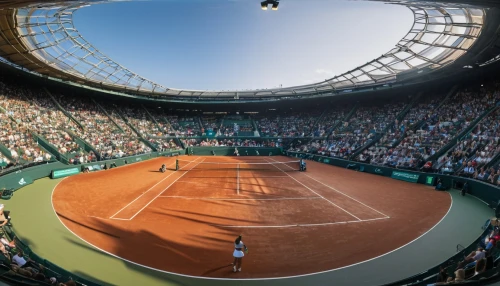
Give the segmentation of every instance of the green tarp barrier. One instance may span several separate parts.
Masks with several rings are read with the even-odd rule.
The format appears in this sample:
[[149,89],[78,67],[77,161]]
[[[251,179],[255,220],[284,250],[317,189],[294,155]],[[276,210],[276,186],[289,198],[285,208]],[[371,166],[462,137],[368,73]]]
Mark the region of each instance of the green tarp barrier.
[[71,168],[55,170],[52,171],[51,176],[52,179],[56,179],[73,175],[80,173],[80,168],[76,167],[72,167],[74,168]]
[[417,182],[420,176],[421,175],[416,174],[408,173],[407,172],[393,171],[391,176],[392,178],[405,181],[415,183]]

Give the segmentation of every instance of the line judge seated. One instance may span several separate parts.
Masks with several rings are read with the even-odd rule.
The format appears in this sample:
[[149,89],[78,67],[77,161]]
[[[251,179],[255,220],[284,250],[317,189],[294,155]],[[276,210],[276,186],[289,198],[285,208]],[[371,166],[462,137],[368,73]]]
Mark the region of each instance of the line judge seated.
[[306,163],[304,159],[300,159],[299,163],[300,171],[306,171]]

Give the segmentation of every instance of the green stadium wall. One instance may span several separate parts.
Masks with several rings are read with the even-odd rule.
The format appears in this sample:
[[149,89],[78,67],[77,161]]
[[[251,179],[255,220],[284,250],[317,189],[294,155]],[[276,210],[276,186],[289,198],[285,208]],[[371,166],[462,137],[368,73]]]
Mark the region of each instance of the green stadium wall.
[[496,205],[500,199],[500,188],[485,182],[458,176],[421,172],[402,169],[397,169],[384,166],[380,166],[335,158],[296,152],[285,152],[287,156],[311,160],[339,167],[353,169],[364,172],[389,177],[396,179],[401,179],[402,176],[394,175],[395,172],[407,174],[405,181],[409,181],[422,184],[434,185],[439,177],[442,181],[444,186],[450,188],[454,187],[458,183],[462,184],[468,181],[468,193],[482,200],[491,207]]

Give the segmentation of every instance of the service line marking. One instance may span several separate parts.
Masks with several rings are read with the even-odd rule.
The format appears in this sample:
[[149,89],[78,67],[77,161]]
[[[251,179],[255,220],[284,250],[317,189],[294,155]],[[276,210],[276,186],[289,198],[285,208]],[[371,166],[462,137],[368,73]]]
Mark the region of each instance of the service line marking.
[[274,163],[267,161],[270,163],[276,168],[284,173],[301,185],[303,186],[318,196],[322,198],[331,204],[337,207],[350,215],[355,218],[359,221],[361,221],[361,219],[356,216],[343,208],[339,206],[331,201],[327,199],[323,196],[319,194],[301,182],[287,173],[277,166],[273,164]]
[[[389,218],[391,217],[379,211],[352,197],[342,192],[337,189],[318,180],[312,177],[305,173],[302,173],[302,174],[332,190],[349,198],[366,207],[382,215],[387,218]],[[281,162],[271,158],[271,160],[275,161],[275,162],[279,163]],[[288,167],[292,169],[292,168],[284,164]]]
[[[136,201],[145,194],[151,190],[156,186],[168,178],[173,174],[176,172],[173,172],[158,182],[143,193],[140,195],[135,199],[128,204],[126,205],[110,217],[110,219],[113,219],[116,215],[129,206]],[[174,165],[174,167],[176,163],[174,162],[175,163],[168,165],[170,166]]]
[[156,196],[149,202],[143,207],[135,214],[130,218],[128,219],[131,220],[134,218],[143,210],[148,206],[168,189],[174,184],[181,178],[185,175],[195,167],[201,163],[206,159],[204,157],[203,160],[199,162],[192,167],[176,179],[168,186]]
[[386,217],[380,217],[382,218],[377,218],[361,220],[355,220],[336,222],[321,223],[307,224],[300,224],[278,225],[249,225],[245,226],[241,225],[213,225],[211,226],[226,228],[281,228],[302,227],[310,227],[325,226],[343,224],[349,224],[356,223],[374,221],[379,220],[390,219]]

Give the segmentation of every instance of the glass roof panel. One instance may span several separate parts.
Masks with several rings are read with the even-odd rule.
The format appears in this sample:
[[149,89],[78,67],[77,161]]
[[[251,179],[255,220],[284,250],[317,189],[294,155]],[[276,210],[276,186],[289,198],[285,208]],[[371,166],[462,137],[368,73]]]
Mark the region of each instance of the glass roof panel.
[[[211,90],[206,92],[169,89],[146,79],[136,74],[110,59],[85,40],[73,25],[73,13],[83,6],[97,2],[95,1],[69,1],[55,5],[50,3],[19,9],[17,13],[16,31],[20,40],[31,53],[42,62],[50,62],[52,67],[66,73],[92,81],[114,86],[119,83],[125,88],[165,94],[191,96],[233,96],[235,91],[216,92]],[[466,52],[455,48],[468,49],[473,45],[480,34],[485,15],[484,10],[475,8],[463,8],[458,3],[456,8],[443,7],[436,3],[415,3],[407,2],[399,4],[406,5],[414,12],[415,23],[410,32],[400,41],[396,47],[374,61],[329,80],[336,87],[350,87],[354,82],[359,85],[369,84],[379,80],[384,81],[395,79],[397,73],[416,67],[439,68],[455,60]],[[271,96],[275,94],[293,94],[291,88],[248,91],[247,96]],[[292,88],[299,93],[309,92],[317,89],[328,90],[332,87],[320,82],[312,85]],[[39,66],[38,62],[32,66]]]
[[414,58],[410,60],[409,59],[408,64],[409,64],[413,67],[417,67],[426,63],[428,62],[424,60],[419,58]]

